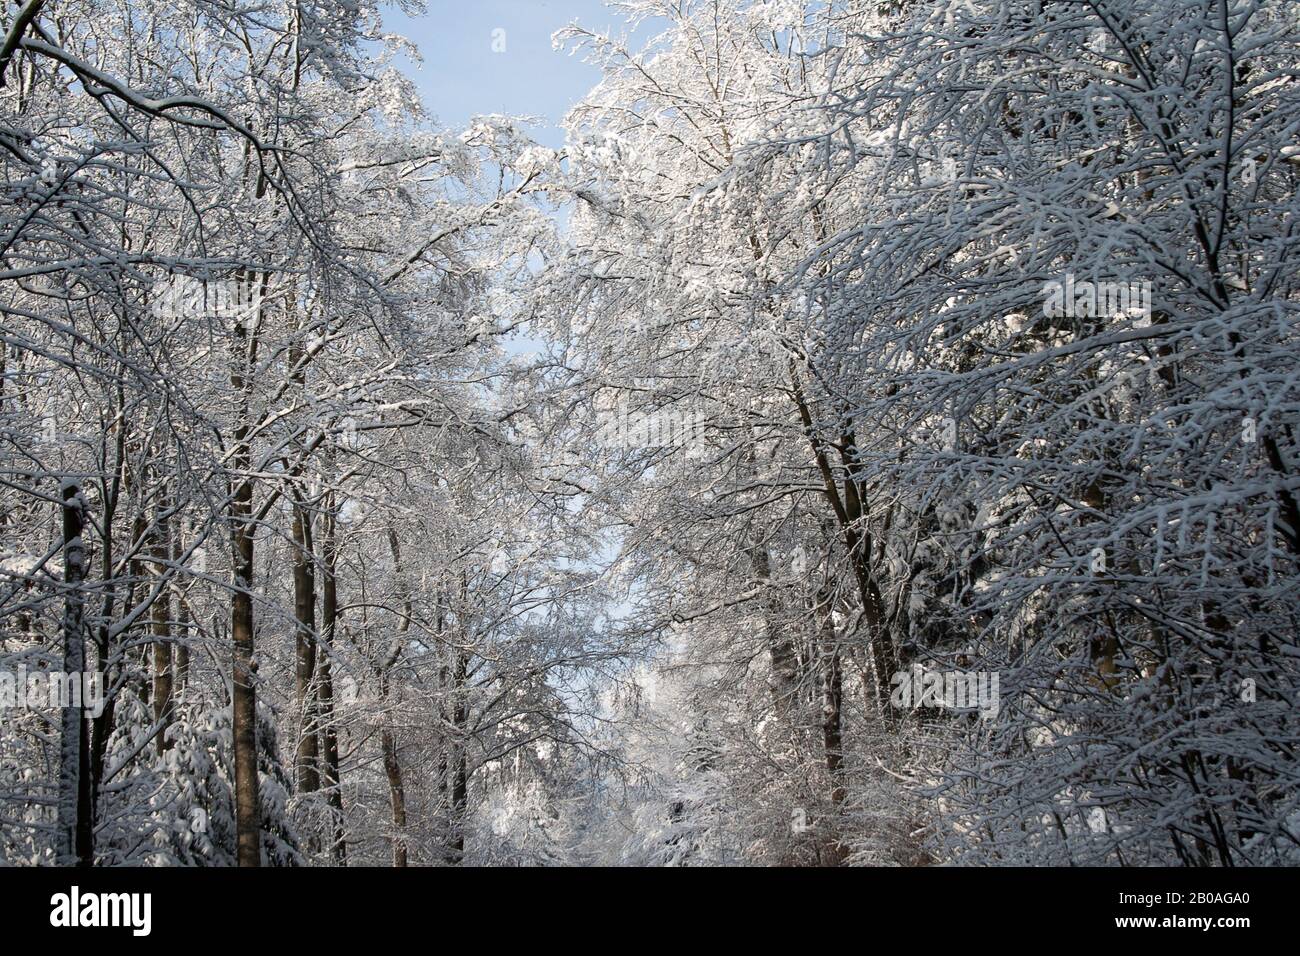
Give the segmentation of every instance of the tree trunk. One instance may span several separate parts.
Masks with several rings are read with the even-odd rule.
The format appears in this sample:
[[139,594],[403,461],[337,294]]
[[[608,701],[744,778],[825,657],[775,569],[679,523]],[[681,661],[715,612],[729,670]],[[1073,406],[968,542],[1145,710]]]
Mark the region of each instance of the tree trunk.
[[127,479],[127,429],[125,423],[125,389],[119,384],[116,392],[114,451],[115,458],[112,478],[101,483],[101,504],[99,554],[102,580],[111,583],[104,588],[99,621],[95,634],[96,654],[96,676],[104,695],[104,706],[100,714],[91,720],[89,769],[90,811],[90,827],[92,831],[99,816],[100,781],[103,777],[108,742],[115,725],[115,694],[111,683],[112,673],[110,666],[112,639],[110,623],[114,618],[119,584],[115,579],[116,558],[115,539],[115,522],[123,489]]
[[[257,323],[258,315],[238,317],[233,327],[235,345],[232,354],[231,387],[239,403],[233,437],[231,463],[234,483],[229,511],[233,553],[232,641],[233,645],[232,716],[238,866],[260,867],[260,792],[257,763],[255,632],[252,593],[255,573],[254,558],[256,523],[253,506],[254,480],[250,473],[252,454],[250,432],[249,390],[252,384],[249,372],[256,364],[259,339],[255,328],[251,336],[246,322]],[[257,193],[260,199],[266,185],[259,175]],[[253,277],[246,273],[240,279],[251,288]],[[265,273],[261,280],[264,293],[266,282]]]
[[[58,857],[63,865],[93,866],[93,837],[89,764],[89,745],[82,708],[85,701],[78,701],[79,706],[72,706],[72,699],[67,699],[62,707],[60,770],[57,811]],[[62,488],[62,515],[65,603],[63,626],[63,672],[66,680],[79,682],[84,693],[85,656],[84,599],[82,590],[85,568],[85,551],[83,538],[85,502],[78,485],[68,481]]]
[[[763,611],[763,626],[770,658],[769,688],[776,716],[785,728],[794,734],[798,722],[795,718],[799,703],[800,669],[797,650],[788,626],[782,619],[782,597],[772,578],[771,558],[766,544],[755,530],[744,547],[757,584],[765,589],[765,595],[761,604]],[[744,460],[751,473],[757,478],[754,445],[745,450]]]
[[316,641],[315,609],[316,605],[314,560],[309,520],[302,505],[295,504],[292,530],[295,560],[294,571],[296,685],[299,733],[296,754],[296,773],[298,792],[303,793],[318,791],[320,783],[318,764],[318,732],[315,701]]
[[235,503],[236,515],[245,519],[236,521],[233,528],[235,551],[235,590],[232,601],[232,634],[234,653],[232,708],[238,865],[246,867],[260,866],[260,849],[259,786],[257,772],[256,703],[252,593],[254,548],[253,527],[247,521],[251,484],[242,481]]
[[157,728],[155,740],[157,754],[161,757],[172,744],[167,738],[167,730],[173,718],[173,690],[171,625],[173,606],[169,581],[170,575],[166,563],[171,556],[170,527],[164,502],[155,519],[153,550],[155,561],[155,577],[159,590],[151,607],[151,630],[153,639],[153,699],[154,717]]
[[401,654],[403,638],[409,628],[413,607],[410,589],[406,585],[398,537],[391,525],[388,530],[388,538],[394,562],[394,570],[403,592],[403,616],[398,626],[398,637],[386,660],[381,665],[379,677],[381,702],[384,724],[381,734],[381,744],[385,770],[389,785],[394,835],[392,845],[394,867],[407,867],[407,848],[403,836],[407,823],[403,777],[394,732],[388,717],[389,671]]
[[[385,772],[388,779],[394,836],[392,840],[393,866],[401,868],[407,866],[407,849],[403,834],[407,825],[404,785],[393,731],[386,725],[381,732],[381,742]],[[380,676],[381,686],[381,697],[386,699],[388,686],[387,672]]]
[[464,825],[467,806],[467,764],[465,748],[459,741],[453,745],[451,790],[452,830],[449,861],[457,866],[464,861]]
[[[176,602],[177,638],[174,651],[174,706],[178,705],[182,699],[188,682],[189,670],[189,649],[193,620],[183,583],[184,579],[178,576],[178,584]],[[185,549],[184,522],[181,525],[182,533],[173,535],[172,556],[173,566],[177,571],[178,575]]]
[[768,595],[763,601],[764,623],[771,665],[770,690],[777,717],[790,732],[795,731],[800,675],[798,655],[788,628],[781,619],[781,606],[780,597],[771,579],[771,561],[766,544],[755,542],[749,546],[748,552],[755,575],[768,588]]
[[333,813],[333,829],[332,852],[337,865],[346,865],[346,848],[340,780],[338,743],[335,719],[331,659],[334,652],[338,612],[336,573],[336,515],[332,505],[325,519],[325,536],[323,548],[322,627],[321,631],[322,651],[319,661],[319,705],[324,747],[323,782],[328,792],[328,801]]
[[883,598],[870,566],[872,541],[865,522],[867,516],[862,504],[858,480],[860,465],[856,458],[855,440],[851,428],[845,428],[839,444],[843,475],[842,490],[829,460],[826,443],[817,432],[793,357],[789,363],[791,390],[806,436],[823,481],[823,491],[839,525],[861,599],[864,618],[867,627],[869,656],[874,679],[875,699],[878,714],[887,726],[893,722],[889,704],[890,680],[902,664],[887,627]]
[[451,745],[450,772],[451,810],[447,862],[454,865],[461,864],[464,856],[464,823],[467,806],[467,758],[464,743],[464,734],[468,718],[468,710],[465,685],[467,681],[468,657],[463,650],[457,648],[452,678],[455,701],[453,709],[454,738]]
[[843,688],[841,655],[831,611],[832,597],[828,588],[823,588],[818,596],[821,639],[820,653],[822,666],[822,722],[825,762],[831,782],[831,801],[837,808],[844,802],[842,723]]

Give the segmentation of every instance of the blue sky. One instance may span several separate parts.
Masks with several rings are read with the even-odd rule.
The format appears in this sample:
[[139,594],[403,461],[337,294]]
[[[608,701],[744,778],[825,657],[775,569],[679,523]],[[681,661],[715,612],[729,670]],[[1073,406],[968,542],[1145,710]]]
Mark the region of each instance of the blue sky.
[[[558,124],[569,107],[599,81],[599,72],[576,56],[552,49],[551,34],[576,19],[584,26],[604,30],[619,21],[599,0],[427,0],[427,11],[422,17],[406,18],[393,6],[384,7],[385,29],[408,38],[417,45],[423,58],[423,65],[405,64],[408,73],[418,85],[427,107],[444,127],[462,126],[473,115],[487,113],[539,116],[547,122],[533,131],[537,141],[556,149],[564,143]],[[494,52],[494,40],[504,41],[504,52]]]

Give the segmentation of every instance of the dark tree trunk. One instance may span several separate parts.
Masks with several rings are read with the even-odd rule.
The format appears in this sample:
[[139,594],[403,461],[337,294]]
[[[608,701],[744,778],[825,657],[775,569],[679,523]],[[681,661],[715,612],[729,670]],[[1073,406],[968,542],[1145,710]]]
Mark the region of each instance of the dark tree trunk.
[[234,506],[238,517],[233,529],[235,548],[235,590],[232,601],[232,635],[234,652],[232,708],[238,865],[246,867],[260,866],[260,800],[257,764],[256,705],[252,588],[254,551],[253,528],[246,518],[252,486],[243,482]]
[[[60,773],[57,810],[59,857],[65,864],[94,865],[91,787],[89,767],[89,744],[82,706],[71,706],[73,702],[70,698],[62,703]],[[84,597],[82,588],[85,571],[84,523],[84,501],[79,486],[69,482],[63,486],[62,522],[65,599],[63,626],[63,669],[66,680],[80,682],[84,695],[85,647]]]
[[[260,867],[260,800],[257,759],[254,616],[252,594],[254,578],[254,549],[253,482],[249,472],[251,465],[247,407],[241,411],[241,424],[235,429],[232,462],[234,486],[230,508],[230,528],[232,539],[233,589],[231,626],[233,649],[232,686],[232,718],[238,866]],[[241,368],[247,357],[237,354],[231,385],[236,394],[246,397],[246,380]],[[247,334],[242,324],[236,323],[236,337],[243,339]]]
[[154,717],[157,730],[155,741],[157,754],[161,757],[171,746],[167,731],[174,714],[173,688],[173,660],[171,626],[173,607],[167,562],[171,556],[170,527],[164,504],[155,520],[153,553],[155,560],[155,580],[159,589],[151,607],[151,629],[153,640],[153,699]]
[[768,586],[768,598],[763,602],[765,630],[771,665],[770,690],[776,714],[784,726],[791,731],[795,730],[800,678],[798,654],[788,627],[781,619],[781,604],[779,595],[771,580],[771,560],[765,543],[755,542],[748,547],[751,564],[757,579]]
[[325,519],[325,537],[323,547],[322,623],[321,636],[323,647],[319,659],[319,704],[324,747],[323,780],[333,818],[332,853],[337,865],[346,865],[346,847],[339,765],[339,753],[335,715],[331,660],[335,647],[338,613],[336,562],[336,515],[332,506]]
[[467,806],[467,787],[468,777],[467,758],[464,739],[468,717],[466,686],[468,671],[468,657],[463,650],[457,649],[452,677],[452,684],[455,701],[453,708],[454,737],[451,745],[450,764],[451,779],[450,784],[450,829],[447,861],[452,864],[460,864],[464,857],[464,825]]
[[[250,473],[252,465],[250,392],[253,385],[252,371],[258,361],[260,314],[239,315],[234,322],[231,374],[231,391],[237,399],[237,423],[233,435],[231,461],[232,486],[229,520],[232,543],[233,592],[232,603],[232,717],[238,866],[256,867],[261,865],[260,800],[256,706],[255,628],[252,590],[255,576],[254,551],[257,517],[254,513],[254,476]],[[245,272],[241,274],[240,290],[247,289],[247,301],[264,301],[269,273],[258,276]],[[260,200],[268,190],[265,177],[259,171],[254,195]],[[253,283],[261,282],[261,296],[253,296]]]
[[[386,725],[381,732],[381,742],[385,772],[388,780],[394,833],[392,843],[393,863],[394,867],[407,867],[407,847],[403,836],[407,823],[404,783],[393,731]],[[388,679],[385,672],[381,677],[381,695],[387,697]]]
[[843,481],[838,481],[829,457],[827,444],[818,432],[795,363],[792,358],[789,367],[792,394],[808,441],[823,482],[823,490],[841,532],[860,597],[867,631],[869,658],[873,675],[875,704],[881,720],[888,726],[893,722],[888,700],[892,675],[903,665],[888,629],[882,595],[871,569],[872,540],[866,524],[867,513],[863,505],[859,482],[861,467],[859,463],[852,428],[844,427],[839,444]]
[[314,559],[309,520],[302,505],[295,505],[293,521],[294,569],[296,687],[298,714],[298,740],[296,754],[296,776],[299,793],[317,792],[320,785],[318,762],[318,733],[315,700],[316,642],[316,604]]
[[837,808],[842,804],[846,795],[843,778],[843,754],[842,731],[843,689],[841,654],[832,616],[832,596],[827,588],[819,593],[818,615],[820,619],[821,639],[820,653],[822,668],[822,723],[825,763],[831,782],[831,801]]
[[390,686],[389,671],[396,662],[403,649],[402,641],[410,625],[413,606],[410,590],[406,585],[399,541],[394,529],[390,525],[388,535],[396,577],[401,584],[403,595],[403,616],[398,626],[398,638],[380,669],[379,679],[381,700],[385,723],[381,733],[381,742],[385,771],[389,785],[394,835],[392,845],[394,867],[407,867],[407,847],[403,836],[407,823],[404,785],[395,734],[388,716],[389,712],[388,703]]
[[[174,704],[179,705],[187,685],[189,673],[189,650],[193,620],[183,583],[178,583],[176,602],[176,637],[174,653]],[[182,533],[173,536],[172,557],[173,565],[178,576],[185,550],[184,522],[181,523]],[[178,582],[183,582],[184,578],[178,578]]]

